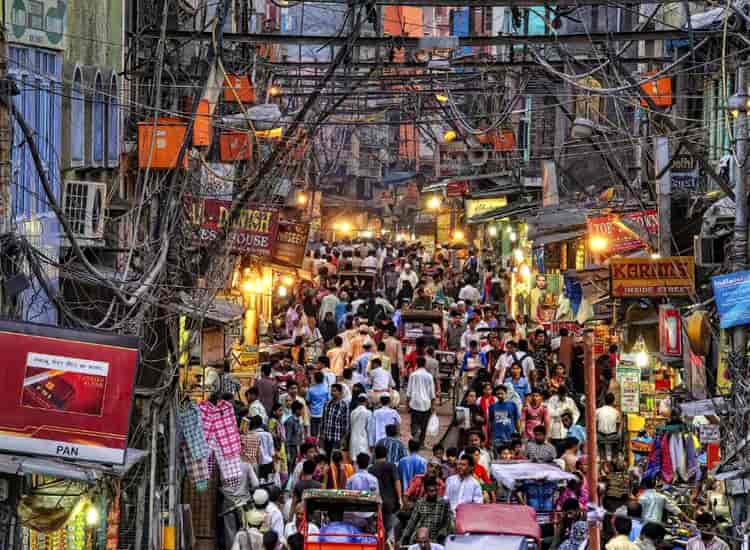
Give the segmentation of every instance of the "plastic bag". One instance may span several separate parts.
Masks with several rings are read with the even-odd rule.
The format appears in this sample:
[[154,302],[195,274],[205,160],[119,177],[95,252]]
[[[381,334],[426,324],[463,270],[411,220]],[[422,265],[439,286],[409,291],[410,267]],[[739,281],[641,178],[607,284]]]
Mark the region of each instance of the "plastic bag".
[[436,414],[432,414],[428,422],[426,429],[426,436],[433,437],[437,437],[439,433],[439,420]]

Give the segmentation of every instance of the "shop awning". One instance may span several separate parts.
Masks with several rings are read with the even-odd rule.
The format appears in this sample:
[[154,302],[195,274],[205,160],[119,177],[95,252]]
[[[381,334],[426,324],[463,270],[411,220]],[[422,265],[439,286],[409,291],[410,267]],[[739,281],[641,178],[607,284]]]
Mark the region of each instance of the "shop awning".
[[534,201],[529,203],[524,203],[514,202],[504,207],[498,208],[472,217],[467,220],[469,225],[489,222],[504,218],[508,218],[517,217],[534,211],[540,207],[540,201]]
[[124,465],[108,466],[96,463],[80,462],[75,463],[49,458],[28,457],[16,455],[0,454],[0,472],[14,475],[35,474],[84,481],[95,481],[106,475],[112,475],[118,477],[124,476],[130,468],[145,457],[149,453],[138,449],[128,448],[126,452],[126,460]]
[[544,245],[576,239],[586,234],[584,228],[579,230],[553,233],[537,236],[533,241],[532,246],[544,246]]
[[405,183],[416,177],[418,173],[414,171],[392,171],[385,176],[382,180],[382,184],[387,185],[397,185]]
[[244,310],[242,306],[230,301],[219,298],[214,298],[207,306],[192,298],[187,293],[181,292],[179,295],[183,303],[172,306],[180,313],[198,319],[208,319],[220,323],[228,323],[239,319],[243,316]]

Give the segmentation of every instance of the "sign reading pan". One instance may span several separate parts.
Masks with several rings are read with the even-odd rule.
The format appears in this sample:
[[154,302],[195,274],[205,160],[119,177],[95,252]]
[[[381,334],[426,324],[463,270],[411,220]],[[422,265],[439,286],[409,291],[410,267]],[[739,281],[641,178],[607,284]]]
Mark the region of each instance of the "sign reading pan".
[[614,297],[646,297],[688,295],[695,292],[694,258],[689,256],[680,256],[655,259],[642,258],[632,259],[615,258],[610,261],[611,294]]
[[8,452],[114,464],[124,464],[135,376],[138,363],[138,340],[133,337],[73,330],[43,325],[2,320],[0,324],[0,347],[3,351],[3,383],[0,387],[0,450]]

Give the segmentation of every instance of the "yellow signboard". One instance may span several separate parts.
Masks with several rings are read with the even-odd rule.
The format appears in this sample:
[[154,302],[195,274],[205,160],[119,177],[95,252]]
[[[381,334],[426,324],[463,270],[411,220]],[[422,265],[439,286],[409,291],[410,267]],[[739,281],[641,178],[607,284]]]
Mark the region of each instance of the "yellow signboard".
[[492,198],[470,199],[466,200],[465,206],[466,216],[467,218],[471,218],[477,215],[484,214],[496,209],[497,209],[507,206],[507,197],[494,197]]
[[638,297],[684,295],[695,293],[694,259],[691,255],[681,257],[669,257],[656,259],[636,258],[629,259],[621,258],[612,259],[610,265],[612,297]]

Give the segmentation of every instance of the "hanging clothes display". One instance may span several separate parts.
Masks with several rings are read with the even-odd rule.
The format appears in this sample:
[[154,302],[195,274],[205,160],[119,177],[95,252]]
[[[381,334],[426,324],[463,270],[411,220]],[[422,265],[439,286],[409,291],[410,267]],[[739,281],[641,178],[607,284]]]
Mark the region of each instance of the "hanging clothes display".
[[234,409],[231,403],[221,400],[215,404],[208,400],[199,405],[202,417],[203,430],[206,442],[210,452],[208,463],[209,475],[218,464],[223,483],[227,486],[239,485],[241,476],[240,457],[240,437],[234,413]]
[[187,472],[189,477],[199,492],[207,488],[210,475],[208,463],[209,450],[203,428],[202,412],[193,401],[188,401],[181,406],[178,411],[178,427],[182,435],[181,449]]

